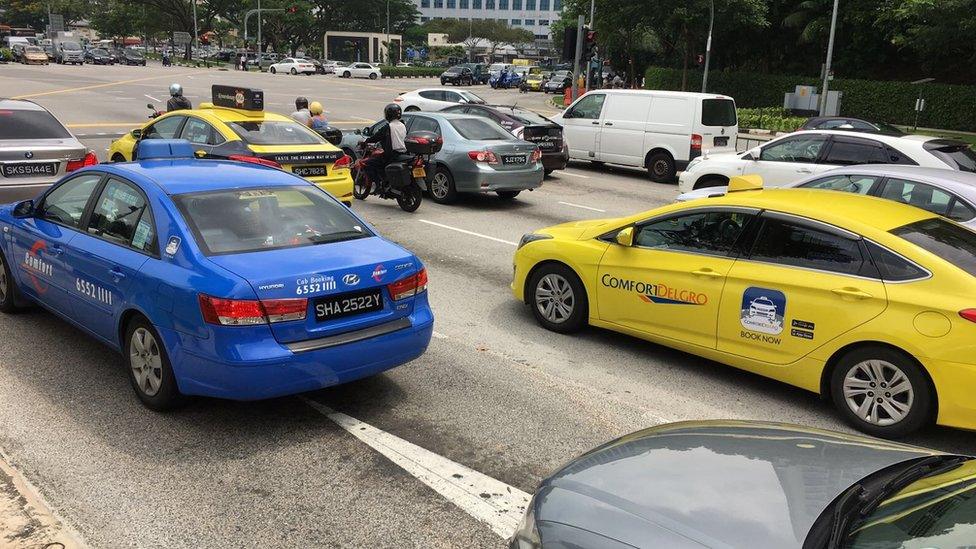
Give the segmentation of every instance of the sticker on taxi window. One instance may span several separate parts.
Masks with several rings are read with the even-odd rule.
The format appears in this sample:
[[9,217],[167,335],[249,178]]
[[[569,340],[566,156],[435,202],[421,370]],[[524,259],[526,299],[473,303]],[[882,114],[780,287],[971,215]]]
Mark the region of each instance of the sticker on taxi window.
[[784,294],[778,290],[756,287],[748,287],[743,294],[740,320],[742,327],[748,330],[771,335],[777,335],[783,332],[786,306],[786,299]]

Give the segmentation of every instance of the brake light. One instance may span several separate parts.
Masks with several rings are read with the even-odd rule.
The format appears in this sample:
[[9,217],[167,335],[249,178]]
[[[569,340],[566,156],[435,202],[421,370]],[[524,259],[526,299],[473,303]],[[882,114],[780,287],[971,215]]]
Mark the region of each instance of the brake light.
[[959,311],[959,315],[963,318],[971,322],[976,323],[976,309],[964,309],[966,310]]
[[333,165],[333,169],[345,169],[350,167],[352,161],[351,157],[347,155],[343,155],[341,158],[336,161]]
[[239,300],[218,298],[199,293],[198,299],[203,317],[206,322],[212,324],[230,326],[244,326],[257,325],[305,319],[307,311],[307,299],[302,298],[270,300]]
[[388,285],[388,288],[394,301],[417,295],[425,291],[427,286],[428,280],[427,273],[425,268],[421,268],[417,273]]
[[534,162],[539,162],[542,158],[542,151],[539,149],[535,149],[532,154],[531,157],[531,162],[536,163]]
[[398,96],[393,99],[394,102],[402,102],[403,100],[403,98]]
[[272,160],[254,156],[246,155],[229,155],[228,159],[235,161],[257,164],[278,169],[282,168],[281,164]]
[[493,151],[469,151],[468,154],[469,158],[476,162],[481,162],[491,164],[498,164],[498,159],[496,155],[495,155]]
[[69,160],[66,165],[66,172],[72,172],[87,166],[98,165],[98,159],[94,152],[89,151],[83,159],[75,160]]
[[701,135],[695,134],[691,134],[691,150],[693,151],[697,150],[698,151],[702,150],[703,138]]

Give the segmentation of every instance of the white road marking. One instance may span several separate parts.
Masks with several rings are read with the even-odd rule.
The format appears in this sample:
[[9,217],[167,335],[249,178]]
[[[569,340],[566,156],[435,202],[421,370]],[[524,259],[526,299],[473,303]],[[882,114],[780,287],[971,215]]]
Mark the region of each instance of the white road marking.
[[605,210],[596,208],[583,205],[576,204],[567,202],[560,201],[557,203],[573,207],[580,208],[593,211],[604,213],[607,211]]
[[567,171],[565,170],[561,170],[558,175],[567,175],[580,178],[589,179],[592,177],[590,176]]
[[308,404],[357,438],[389,459],[394,463],[473,517],[489,526],[495,534],[507,539],[514,533],[530,499],[530,495],[518,489],[411,443],[305,397],[300,397]]
[[146,94],[144,94],[145,97],[149,99],[158,103],[162,102],[161,101],[161,100],[154,97],[150,95]]
[[432,334],[434,338],[441,339],[448,339],[448,336],[444,334],[437,331],[433,331]]
[[419,222],[462,233],[509,245],[513,246],[517,246],[517,243],[467,230],[446,225],[431,221],[419,219]]

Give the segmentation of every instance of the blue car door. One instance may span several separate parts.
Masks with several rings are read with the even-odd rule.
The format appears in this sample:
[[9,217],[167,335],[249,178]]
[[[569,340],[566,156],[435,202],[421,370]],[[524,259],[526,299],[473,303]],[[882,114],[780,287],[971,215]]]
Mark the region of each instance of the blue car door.
[[70,307],[67,291],[72,282],[65,255],[68,245],[79,233],[84,213],[93,193],[104,175],[98,172],[87,172],[66,180],[50,190],[36,203],[34,216],[15,220],[11,232],[11,248],[14,256],[10,260],[11,267],[16,269],[15,277],[21,291],[64,316],[71,317],[73,312]]
[[115,176],[108,176],[91,209],[84,232],[77,235],[68,248],[66,262],[70,265],[74,279],[69,292],[78,321],[97,336],[113,344],[118,344],[117,322],[133,291],[137,291],[139,286],[135,281],[141,268],[156,251],[156,232],[152,215],[145,195],[138,187]]

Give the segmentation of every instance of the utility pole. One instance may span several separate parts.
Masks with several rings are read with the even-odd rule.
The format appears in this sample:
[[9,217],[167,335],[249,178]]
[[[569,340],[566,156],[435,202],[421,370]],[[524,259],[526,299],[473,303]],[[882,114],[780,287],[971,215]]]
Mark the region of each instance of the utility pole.
[[262,21],[261,4],[261,0],[257,0],[257,11],[258,20],[257,43],[257,51],[256,60],[260,73],[260,66],[261,54],[263,53],[262,44]]
[[584,15],[578,15],[577,36],[574,59],[574,66],[571,91],[571,99],[575,101],[578,96],[579,89],[578,84],[578,77],[580,74],[580,60],[582,53],[582,49],[584,37],[583,35],[584,19]]
[[834,0],[827,53],[822,90],[820,100],[820,107],[819,112],[820,116],[826,116],[828,91],[831,68],[832,55],[834,43],[839,0]]
[[387,0],[386,7],[386,32],[387,36],[386,43],[386,61],[388,65],[392,65],[391,57],[390,52],[391,52],[390,31],[390,0]]
[[[586,60],[585,85],[588,89],[592,86],[590,84],[592,59]],[[595,0],[591,0],[589,25],[591,30],[595,30],[595,23],[594,19],[595,9]],[[574,72],[574,80],[576,78]]]
[[701,93],[706,93],[709,68],[713,32],[714,18],[714,0],[711,0],[710,5],[710,22],[708,36],[706,46],[705,60],[702,83]]
[[[193,38],[192,42],[193,48],[198,48],[198,31],[197,6],[197,0],[191,0],[192,4],[192,9],[194,32]],[[191,51],[191,60],[192,58],[192,49]]]

